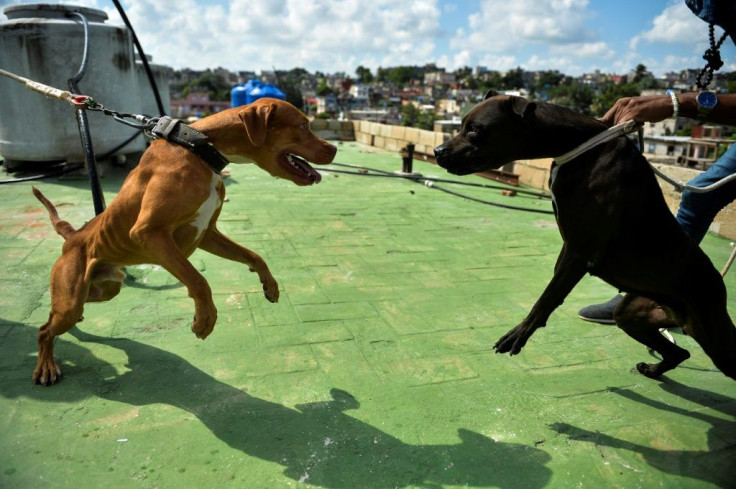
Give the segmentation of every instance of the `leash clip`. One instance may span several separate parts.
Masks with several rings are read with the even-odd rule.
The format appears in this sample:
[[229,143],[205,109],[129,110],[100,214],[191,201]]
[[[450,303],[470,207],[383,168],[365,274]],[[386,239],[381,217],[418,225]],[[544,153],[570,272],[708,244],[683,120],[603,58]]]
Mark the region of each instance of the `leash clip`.
[[79,109],[85,109],[97,107],[99,105],[90,96],[84,95],[73,95],[70,100],[70,104]]

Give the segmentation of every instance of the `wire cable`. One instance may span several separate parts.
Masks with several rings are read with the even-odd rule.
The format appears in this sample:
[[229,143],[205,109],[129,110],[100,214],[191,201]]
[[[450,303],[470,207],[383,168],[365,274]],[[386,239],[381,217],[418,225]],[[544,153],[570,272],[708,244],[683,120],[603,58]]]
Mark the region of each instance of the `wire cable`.
[[[427,187],[436,189],[451,195],[463,198],[467,200],[505,209],[544,214],[554,214],[554,210],[541,209],[537,209],[494,202],[467,195],[436,184],[434,178],[427,178],[416,175],[394,173],[382,170],[350,164],[333,162],[332,165],[346,167],[355,169],[360,171],[350,172],[327,167],[323,168],[324,171],[332,171],[338,173],[346,173],[361,176],[367,176],[391,178],[401,178]],[[507,187],[494,186],[481,184],[474,184],[484,186],[489,188],[509,190]],[[464,182],[452,180],[447,180],[450,183],[463,184],[471,182]],[[540,192],[535,192],[527,191],[539,197]]]
[[[551,194],[547,192],[521,189],[515,187],[512,189],[500,185],[486,184],[433,177],[429,177],[418,175],[395,173],[377,169],[370,168],[352,164],[331,162],[331,165],[376,172],[388,176],[393,176],[398,178],[427,180],[442,183],[449,183],[467,186],[503,190],[512,190],[521,194],[526,194],[542,198],[551,199]],[[334,171],[339,172],[338,170],[332,169]]]

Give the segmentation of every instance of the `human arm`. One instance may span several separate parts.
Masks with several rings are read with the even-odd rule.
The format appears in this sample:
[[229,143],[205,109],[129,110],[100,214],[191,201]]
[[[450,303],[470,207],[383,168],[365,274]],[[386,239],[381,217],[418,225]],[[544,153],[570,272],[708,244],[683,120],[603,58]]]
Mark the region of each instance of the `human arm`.
[[[661,121],[672,116],[674,108],[670,95],[656,95],[652,96],[627,97],[619,99],[609,111],[603,116],[602,121],[610,125],[621,123],[632,119],[639,123]],[[708,116],[707,122],[730,125],[736,125],[736,94],[718,94],[718,102]],[[697,119],[698,106],[695,99],[697,95],[695,91],[676,95],[679,101],[679,116]]]

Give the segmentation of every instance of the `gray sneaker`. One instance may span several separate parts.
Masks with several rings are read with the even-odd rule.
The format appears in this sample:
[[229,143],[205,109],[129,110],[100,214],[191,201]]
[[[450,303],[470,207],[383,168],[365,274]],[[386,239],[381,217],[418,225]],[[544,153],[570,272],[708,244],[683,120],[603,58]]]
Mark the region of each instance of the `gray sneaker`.
[[605,303],[591,305],[583,308],[578,313],[580,318],[584,320],[601,324],[610,325],[616,324],[613,318],[613,311],[623,298],[622,294],[618,294],[614,297]]

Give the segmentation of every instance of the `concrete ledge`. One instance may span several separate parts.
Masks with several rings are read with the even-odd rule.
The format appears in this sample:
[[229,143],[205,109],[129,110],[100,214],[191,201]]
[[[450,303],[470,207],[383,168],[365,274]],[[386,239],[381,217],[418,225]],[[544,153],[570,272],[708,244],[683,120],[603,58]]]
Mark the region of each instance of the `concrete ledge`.
[[425,154],[432,154],[434,148],[448,140],[450,136],[447,134],[407,127],[388,125],[362,121],[353,124],[355,132],[355,140],[367,144],[389,151],[399,151],[412,142],[415,146],[415,152]]
[[319,119],[315,119],[311,121],[311,129],[316,135],[324,139],[330,140],[351,141],[355,141],[355,130],[351,121],[346,121]]

